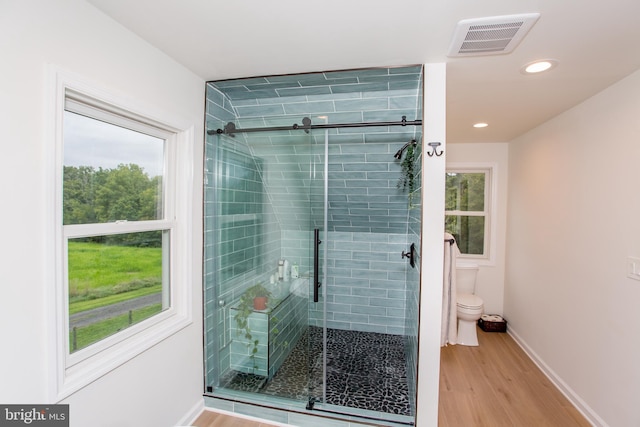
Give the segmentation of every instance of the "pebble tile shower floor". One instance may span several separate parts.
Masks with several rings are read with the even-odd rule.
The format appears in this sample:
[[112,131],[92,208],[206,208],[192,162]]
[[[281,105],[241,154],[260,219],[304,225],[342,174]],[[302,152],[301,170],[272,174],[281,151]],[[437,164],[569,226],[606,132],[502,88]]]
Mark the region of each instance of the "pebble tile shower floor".
[[[402,336],[377,333],[327,329],[327,404],[337,405],[402,415],[411,415],[406,374],[406,361],[404,349],[404,340]],[[269,381],[264,377],[234,371],[221,380],[220,386],[229,389],[255,392],[306,401],[310,395],[321,401],[322,393],[322,329],[317,327],[309,327],[307,333],[301,338],[274,377]]]

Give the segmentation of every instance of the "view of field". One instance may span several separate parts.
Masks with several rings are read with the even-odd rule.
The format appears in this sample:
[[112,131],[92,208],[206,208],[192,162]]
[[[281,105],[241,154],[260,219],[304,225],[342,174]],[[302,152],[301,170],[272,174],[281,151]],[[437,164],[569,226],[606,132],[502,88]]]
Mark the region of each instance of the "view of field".
[[[150,317],[162,310],[161,298],[162,288],[162,247],[135,247],[92,242],[68,241],[69,273],[70,352],[76,351],[132,325]],[[73,326],[77,319],[82,319],[78,326]]]
[[[163,246],[163,230],[145,231],[103,235],[99,233],[67,240],[69,323],[69,352],[77,351],[136,323],[143,321],[162,310]],[[63,191],[63,226],[104,224],[118,222],[152,221],[162,218],[162,175],[150,177],[140,165],[122,163],[112,168],[105,168],[95,163],[93,158],[83,150],[91,138],[91,134],[84,135],[84,142],[73,146],[86,166],[65,165]],[[98,133],[105,123],[66,111],[65,120],[82,121],[86,126],[77,127],[84,132],[88,129]],[[152,151],[148,155],[162,153],[163,141],[159,139],[153,143],[145,142],[145,146]],[[130,133],[134,131],[119,129],[119,132]]]

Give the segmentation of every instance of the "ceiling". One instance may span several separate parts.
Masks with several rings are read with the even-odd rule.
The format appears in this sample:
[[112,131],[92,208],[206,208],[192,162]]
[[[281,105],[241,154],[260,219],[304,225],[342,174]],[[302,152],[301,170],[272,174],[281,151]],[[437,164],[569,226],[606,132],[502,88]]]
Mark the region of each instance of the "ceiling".
[[[640,3],[636,0],[614,0],[607,2],[586,2],[582,0],[456,0],[398,0],[391,2],[380,0],[359,1],[327,0],[318,3],[283,0],[260,2],[249,0],[182,0],[178,2],[151,0],[86,0],[207,81],[234,78],[439,62],[447,62],[447,142],[507,142],[582,101],[636,70],[640,68],[640,24]],[[539,11],[540,18],[516,49],[510,54],[451,58],[447,54],[457,22],[464,19],[519,14]],[[523,65],[541,58],[555,59],[559,65],[550,71],[539,75],[524,75],[520,70]],[[485,129],[474,129],[472,124],[481,121],[489,123]]]

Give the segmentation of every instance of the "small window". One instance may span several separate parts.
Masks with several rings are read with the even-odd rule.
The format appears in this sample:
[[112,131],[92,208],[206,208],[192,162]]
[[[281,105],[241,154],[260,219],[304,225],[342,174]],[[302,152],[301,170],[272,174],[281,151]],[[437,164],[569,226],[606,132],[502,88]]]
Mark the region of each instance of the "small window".
[[489,258],[490,191],[491,187],[491,169],[452,169],[446,171],[445,216],[445,230],[453,235],[462,254],[470,257]]
[[189,243],[193,201],[193,184],[190,178],[189,154],[193,149],[193,125],[174,121],[161,114],[162,120],[152,119],[143,113],[150,109],[118,99],[56,70],[53,125],[55,129],[55,174],[50,181],[53,207],[52,234],[55,238],[55,261],[51,263],[55,280],[50,326],[56,342],[55,353],[50,359],[55,365],[51,400],[60,400],[178,331],[191,323],[192,254]]

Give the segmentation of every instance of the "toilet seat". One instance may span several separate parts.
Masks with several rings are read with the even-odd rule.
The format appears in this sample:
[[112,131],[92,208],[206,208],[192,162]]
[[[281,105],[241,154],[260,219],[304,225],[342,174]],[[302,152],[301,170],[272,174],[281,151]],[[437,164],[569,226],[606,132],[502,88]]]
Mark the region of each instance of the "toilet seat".
[[483,300],[476,295],[463,293],[459,293],[457,296],[457,307],[464,309],[475,310],[483,308]]

